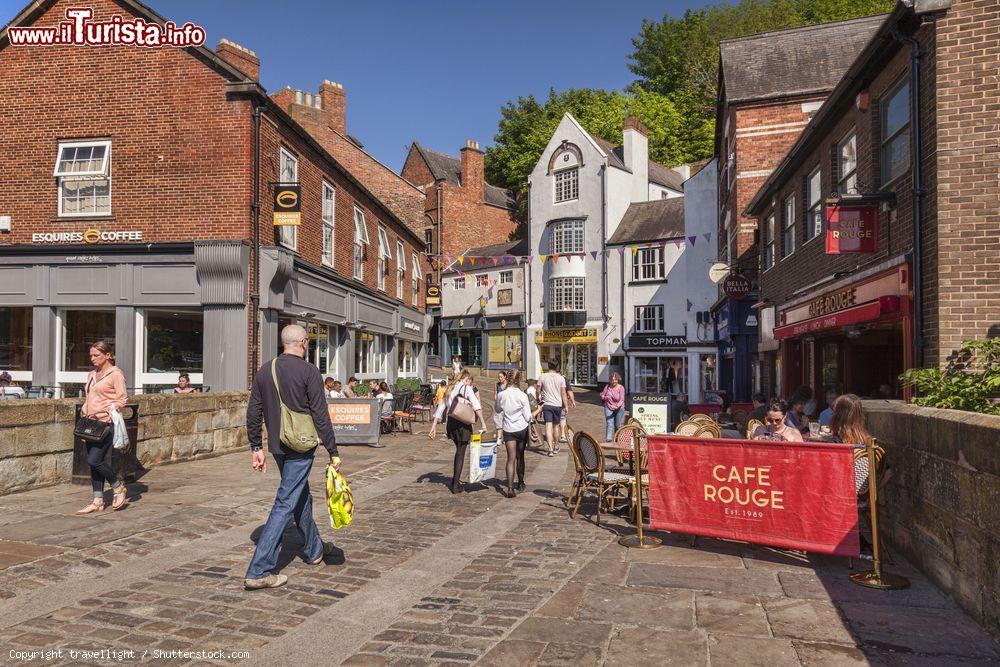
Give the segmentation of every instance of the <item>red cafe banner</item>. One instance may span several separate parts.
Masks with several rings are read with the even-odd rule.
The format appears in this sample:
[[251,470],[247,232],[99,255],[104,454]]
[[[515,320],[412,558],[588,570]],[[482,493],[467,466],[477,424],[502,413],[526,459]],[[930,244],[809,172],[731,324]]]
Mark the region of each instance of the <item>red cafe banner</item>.
[[826,254],[861,253],[873,253],[877,251],[878,204],[826,204],[827,227],[826,246]]
[[764,441],[688,438],[679,436],[649,435],[649,496],[651,528],[845,556],[859,556],[858,520],[852,445],[824,443],[784,443]]

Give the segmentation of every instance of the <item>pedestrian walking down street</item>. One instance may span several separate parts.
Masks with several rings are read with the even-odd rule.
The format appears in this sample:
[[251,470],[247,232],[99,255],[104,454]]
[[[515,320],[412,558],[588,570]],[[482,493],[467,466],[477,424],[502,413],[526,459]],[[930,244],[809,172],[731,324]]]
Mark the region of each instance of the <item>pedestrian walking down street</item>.
[[[508,372],[504,371],[500,371],[497,378],[497,382],[495,386],[495,398],[499,398],[500,394],[508,387]],[[495,409],[493,416],[494,425],[496,429],[496,434],[495,438],[497,442],[502,442],[502,438],[503,418],[498,409]]]
[[87,460],[91,474],[93,497],[91,504],[77,511],[75,515],[83,515],[102,511],[104,507],[104,483],[108,483],[113,492],[112,510],[122,509],[127,503],[127,493],[125,485],[119,480],[107,459],[114,440],[114,428],[110,426],[112,422],[111,410],[121,410],[127,401],[125,375],[114,363],[114,353],[110,344],[102,340],[94,343],[89,350],[90,363],[95,367],[88,375],[85,386],[85,400],[80,412],[80,417],[96,420],[109,425],[104,438],[99,443],[87,442]]
[[621,376],[616,372],[612,372],[609,384],[605,386],[600,395],[604,409],[604,413],[606,421],[606,434],[605,441],[610,442],[614,438],[614,434],[622,427],[626,394],[625,389],[621,382]]
[[[247,432],[252,454],[252,468],[259,472],[266,472],[266,459],[261,438],[262,422],[267,428],[268,448],[275,460],[281,477],[273,506],[257,542],[256,548],[245,576],[244,587],[249,590],[278,587],[287,583],[287,575],[275,573],[282,536],[289,520],[293,519],[303,542],[302,555],[309,565],[320,565],[325,557],[338,551],[333,544],[323,542],[313,516],[308,477],[313,465],[316,444],[322,443],[330,458],[330,465],[339,471],[341,462],[328,412],[322,376],[317,367],[305,360],[308,349],[308,334],[300,325],[288,325],[280,332],[284,352],[260,368],[254,377],[247,412]],[[282,442],[282,405],[292,412],[310,415],[318,440],[309,451],[299,452],[291,449]]]
[[[525,489],[525,469],[524,456],[529,436],[529,430],[532,420],[532,413],[528,397],[520,388],[520,372],[516,370],[507,371],[507,380],[505,389],[497,394],[495,405],[495,413],[500,416],[502,431],[502,438],[506,448],[506,470],[507,486],[505,494],[509,499],[515,497],[517,492]],[[515,484],[515,471],[517,479]]]
[[542,413],[545,424],[545,434],[547,445],[547,455],[551,457],[554,453],[559,451],[555,441],[557,436],[556,430],[561,428],[561,421],[562,415],[568,402],[566,381],[558,371],[559,365],[556,360],[548,360],[547,365],[548,370],[538,378],[538,386],[541,392]]
[[[436,436],[436,425],[446,420],[446,434],[454,442],[456,449],[453,467],[453,476],[450,489],[454,495],[462,491],[461,475],[472,434],[472,427],[476,419],[480,421],[482,433],[488,429],[483,418],[481,404],[473,385],[471,372],[463,369],[446,392],[446,399],[440,403],[435,413],[428,435],[433,440]],[[469,413],[470,409],[475,416],[470,418]]]

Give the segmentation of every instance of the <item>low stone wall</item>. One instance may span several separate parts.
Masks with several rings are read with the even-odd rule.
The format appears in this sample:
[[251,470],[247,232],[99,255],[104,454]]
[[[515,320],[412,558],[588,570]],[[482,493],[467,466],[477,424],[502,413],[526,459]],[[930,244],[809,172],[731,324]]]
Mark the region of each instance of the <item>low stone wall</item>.
[[865,406],[871,431],[883,443],[891,475],[880,498],[879,518],[884,538],[955,600],[974,618],[995,635],[1000,633],[1000,417],[952,410],[924,408],[893,401],[866,401]]
[[[143,467],[150,468],[161,464],[220,455],[248,447],[245,424],[248,396],[246,392],[198,394],[160,394],[140,395],[130,399],[130,403],[138,403],[139,415],[136,455]],[[30,399],[0,401],[0,495],[70,481],[72,477],[73,431],[76,407],[83,399]]]

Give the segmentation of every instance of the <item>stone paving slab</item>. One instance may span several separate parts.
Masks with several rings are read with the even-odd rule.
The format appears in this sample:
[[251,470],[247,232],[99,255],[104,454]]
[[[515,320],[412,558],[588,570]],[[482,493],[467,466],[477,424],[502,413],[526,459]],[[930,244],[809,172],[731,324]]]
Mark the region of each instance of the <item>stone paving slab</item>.
[[[911,578],[911,590],[876,592],[849,584],[846,560],[724,541],[661,533],[663,548],[631,552],[617,545],[617,537],[633,531],[621,517],[606,514],[596,526],[587,502],[573,521],[562,504],[573,472],[566,453],[552,459],[528,452],[528,492],[512,500],[483,485],[454,496],[445,488],[453,447],[441,438],[431,442],[418,424],[414,435],[391,436],[385,449],[344,447],[348,475],[359,502],[359,516],[348,529],[331,534],[318,491],[313,506],[322,531],[345,551],[318,568],[302,562],[295,529],[286,530],[280,566],[291,579],[285,588],[248,593],[240,581],[274,494],[277,473],[250,474],[246,453],[156,468],[131,489],[134,500],[127,511],[82,518],[70,516],[89,496],[86,486],[51,487],[0,499],[0,664],[14,664],[9,649],[86,648],[195,651],[245,651],[238,661],[253,664],[446,665],[738,665],[977,664],[1000,661],[997,643],[903,561],[888,568]],[[603,433],[600,408],[579,391],[585,405],[571,417],[575,428]],[[203,659],[186,654],[151,664],[232,664],[236,659]],[[319,491],[323,466],[317,465],[310,482]]]

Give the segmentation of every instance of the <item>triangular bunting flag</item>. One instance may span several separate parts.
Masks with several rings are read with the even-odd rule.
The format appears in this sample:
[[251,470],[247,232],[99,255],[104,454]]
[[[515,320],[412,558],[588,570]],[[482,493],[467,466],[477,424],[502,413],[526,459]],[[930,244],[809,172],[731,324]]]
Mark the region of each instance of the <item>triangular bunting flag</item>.
[[526,262],[530,263],[533,260],[534,256],[530,255],[526,255],[525,258]]
[[712,234],[710,233],[706,233],[702,235],[706,242],[710,242]]
[[468,258],[470,262],[470,266],[474,266],[476,257],[474,256],[469,256]]
[[559,255],[557,254],[552,254],[551,257],[553,263],[557,263],[559,258]]
[[638,246],[633,246],[631,248],[633,256],[637,255],[639,248]]
[[543,266],[546,260],[547,256],[543,254],[541,254],[537,257],[539,257],[541,264],[542,262]]
[[680,239],[674,239],[673,242],[676,248],[680,248],[684,240]]
[[464,263],[465,257],[461,255],[458,258],[458,262],[459,266],[462,266]]
[[591,253],[592,259],[596,261],[596,256],[597,258],[598,251],[591,251]]
[[696,236],[688,236],[688,240],[691,246],[694,246],[697,238]]
[[494,256],[492,259],[493,266],[497,266],[499,259],[498,257]]
[[623,246],[619,246],[618,249],[620,256],[622,256],[624,255],[625,247]]

